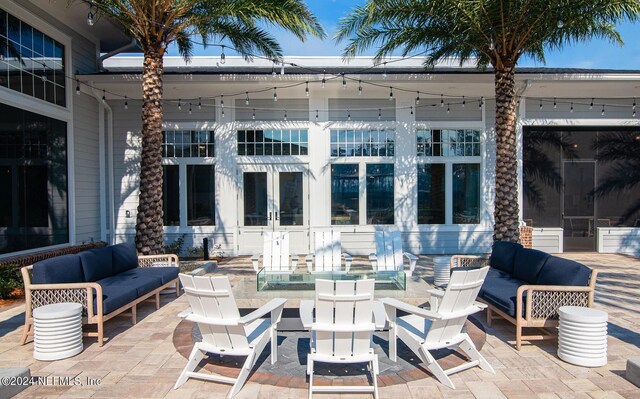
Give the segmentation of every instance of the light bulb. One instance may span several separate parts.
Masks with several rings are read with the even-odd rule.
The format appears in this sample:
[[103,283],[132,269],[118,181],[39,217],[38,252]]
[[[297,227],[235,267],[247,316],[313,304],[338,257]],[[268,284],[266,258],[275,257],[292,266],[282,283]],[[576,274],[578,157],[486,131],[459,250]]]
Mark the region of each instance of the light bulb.
[[358,94],[359,96],[362,95],[362,90],[363,90],[361,85],[361,81],[359,79]]
[[276,87],[274,87],[273,99],[274,101],[278,101],[277,93],[276,91]]
[[128,109],[128,99],[126,95],[125,97],[124,108],[125,110]]
[[308,97],[309,97],[309,82],[307,82],[309,81],[305,82],[305,96]]
[[466,100],[464,95],[462,98],[463,99],[462,104],[463,109],[466,105]]
[[383,65],[383,78],[385,78],[386,80],[387,76],[386,65],[388,63],[384,62]]
[[226,60],[226,57],[224,51],[225,46],[223,44],[221,47],[220,62],[220,64],[225,64]]
[[221,108],[224,108],[224,95],[221,95]]
[[254,121],[256,117],[255,110],[254,108],[252,111],[252,118]]
[[394,95],[393,94],[393,89],[394,88],[390,87],[389,99],[390,101],[393,100]]
[[250,101],[248,91],[246,92],[245,105],[249,105]]
[[418,105],[420,104],[420,93],[418,90],[417,95],[415,100],[415,104]]
[[93,26],[95,22],[94,19],[94,15],[92,11],[89,11],[87,17],[87,23],[89,26]]
[[202,108],[201,98],[199,96],[198,109],[201,110]]

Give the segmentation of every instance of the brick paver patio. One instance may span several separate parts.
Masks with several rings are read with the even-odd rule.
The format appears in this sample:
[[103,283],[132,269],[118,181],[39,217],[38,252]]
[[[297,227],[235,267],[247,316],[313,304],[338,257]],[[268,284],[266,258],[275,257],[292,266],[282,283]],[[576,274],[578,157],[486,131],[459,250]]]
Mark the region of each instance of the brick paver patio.
[[[514,329],[511,323],[496,321],[491,328],[483,325],[487,333],[482,352],[496,370],[496,374],[490,374],[474,367],[451,377],[458,389],[451,390],[430,377],[414,379],[387,381],[381,378],[380,397],[385,398],[533,398],[640,398],[640,389],[624,379],[626,359],[640,356],[640,262],[637,258],[620,255],[586,254],[562,255],[599,269],[595,306],[609,313],[608,365],[600,368],[582,368],[565,363],[556,357],[556,342],[540,342],[524,345],[520,352],[513,348]],[[118,317],[106,324],[108,341],[101,349],[93,339],[85,338],[85,350],[73,358],[52,362],[37,362],[32,358],[33,344],[19,345],[23,316],[23,306],[0,308],[0,367],[30,367],[32,375],[48,377],[46,385],[28,387],[19,397],[111,398],[118,397],[153,398],[223,398],[230,386],[190,379],[180,390],[172,390],[173,385],[186,361],[174,345],[174,332],[181,320],[175,316],[187,307],[185,295],[179,298],[169,295],[163,297],[163,307],[156,312],[152,302],[139,305],[138,324],[132,327],[126,317]],[[264,377],[255,372],[237,398],[301,398],[307,396],[306,386],[301,386],[295,378],[279,377],[280,381],[265,383]],[[418,265],[431,276],[431,257],[422,256]],[[76,377],[83,385],[60,384],[65,377]],[[219,271],[236,269],[241,259],[235,259],[226,270],[223,265]],[[372,396],[344,394],[338,397],[351,398]],[[87,385],[87,381],[100,381],[99,385]],[[483,313],[476,317],[484,323]],[[320,395],[328,399],[332,395]]]

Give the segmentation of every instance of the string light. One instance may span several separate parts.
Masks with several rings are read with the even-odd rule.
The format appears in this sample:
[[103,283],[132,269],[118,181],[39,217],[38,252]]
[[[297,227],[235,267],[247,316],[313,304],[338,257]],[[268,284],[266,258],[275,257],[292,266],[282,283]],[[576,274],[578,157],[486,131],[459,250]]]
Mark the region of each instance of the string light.
[[590,104],[589,109],[592,110],[594,105],[594,98],[592,98]]
[[462,107],[465,108],[466,104],[466,100],[464,95],[462,98],[463,99],[462,103]]
[[484,98],[483,95],[479,101],[479,103],[478,108],[481,109],[482,109],[482,107],[484,103]]
[[106,92],[103,88],[102,102],[105,103],[106,103]]
[[389,99],[390,101],[393,100],[394,95],[393,94],[393,87],[390,87]]
[[125,110],[129,109],[128,108],[128,100],[127,96],[125,96],[124,107]]
[[278,88],[274,87],[273,90],[273,100],[277,102],[278,100],[276,89]]
[[81,94],[79,81],[76,78],[76,94],[79,95]]
[[193,104],[189,103],[189,109],[188,111],[191,116],[192,113],[192,105]]
[[248,91],[245,92],[246,96],[245,101],[245,105],[249,105],[250,103],[249,95]]
[[255,111],[255,107],[252,111],[252,119],[255,120],[256,116]]
[[415,102],[416,106],[420,104],[420,92],[418,91],[417,90],[416,95]]
[[410,106],[410,115],[414,115],[413,106]]
[[284,121],[287,121],[287,112],[285,109],[284,116]]
[[202,108],[201,97],[199,97],[198,100],[199,100],[198,103],[198,109],[201,110]]
[[324,90],[325,87],[326,81],[324,70],[323,72],[323,77],[321,82],[321,86]]
[[305,88],[305,96],[308,97],[309,97],[309,82],[307,82],[309,81],[305,82],[306,87]]
[[447,104],[447,112],[446,110],[447,114],[450,114],[450,106],[448,102]]
[[573,101],[572,103],[571,101],[570,113],[573,113],[574,111]]
[[341,73],[342,77],[342,88],[345,89],[347,88],[347,85],[344,73]]
[[178,109],[180,110],[182,109],[181,100],[180,98],[178,101]]
[[94,26],[95,22],[94,16],[95,17],[93,10],[98,7],[94,4],[92,0],[89,4],[89,10],[87,16],[87,24],[90,26]]
[[318,110],[316,108],[315,117],[315,121],[317,122],[319,118],[318,114]]
[[351,117],[350,110],[348,110],[347,120],[350,121],[351,121]]
[[220,104],[221,108],[224,108],[224,93],[223,95],[222,93],[221,98]]
[[224,51],[225,47],[223,44],[221,47],[220,62],[220,64],[224,65],[226,61],[226,57]]
[[633,98],[632,110],[634,110],[635,112],[636,108],[636,97]]
[[381,110],[379,107],[378,112],[378,120],[380,120],[382,115],[381,114]]
[[387,62],[384,62],[383,65],[383,78],[386,79],[387,77],[387,73],[386,68]]
[[557,109],[557,102],[555,97],[554,96],[553,108],[556,109]]
[[359,96],[362,95],[362,89],[361,80],[359,80],[358,83],[359,83],[358,90],[358,94]]
[[603,104],[602,106],[601,115],[604,116],[605,114],[605,105]]
[[225,118],[225,112],[223,108],[221,110],[221,117],[224,118]]
[[444,107],[443,93],[442,95],[441,93],[441,96],[440,107]]

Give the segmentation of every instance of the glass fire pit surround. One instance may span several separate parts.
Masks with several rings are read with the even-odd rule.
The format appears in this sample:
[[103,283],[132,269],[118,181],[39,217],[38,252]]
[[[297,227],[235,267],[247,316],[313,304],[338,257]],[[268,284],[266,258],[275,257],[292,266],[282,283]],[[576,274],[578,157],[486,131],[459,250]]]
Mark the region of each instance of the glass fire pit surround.
[[257,291],[270,291],[283,290],[287,291],[306,290],[315,290],[315,279],[342,280],[358,280],[371,278],[375,279],[375,290],[406,290],[406,275],[404,271],[383,271],[375,272],[371,271],[340,273],[324,272],[326,273],[293,273],[287,274],[268,272],[263,268],[258,272],[257,279]]

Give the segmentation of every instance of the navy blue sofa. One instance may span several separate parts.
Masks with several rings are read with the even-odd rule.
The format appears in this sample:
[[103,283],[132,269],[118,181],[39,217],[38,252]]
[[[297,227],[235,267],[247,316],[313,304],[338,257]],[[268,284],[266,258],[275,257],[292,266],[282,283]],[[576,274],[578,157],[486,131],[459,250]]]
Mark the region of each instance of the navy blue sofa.
[[59,256],[41,261],[22,269],[25,288],[26,309],[24,330],[21,341],[23,345],[33,333],[32,309],[52,303],[67,302],[77,302],[82,304],[84,308],[83,320],[88,324],[97,324],[97,332],[87,334],[91,336],[97,336],[99,345],[103,344],[104,333],[103,322],[130,309],[132,323],[136,324],[136,308],[138,303],[155,297],[156,307],[160,306],[160,291],[173,286],[179,296],[178,259],[176,255],[164,255],[138,256],[133,242],[93,249],[76,254]]
[[[479,293],[478,299],[488,305],[487,322],[490,326],[493,319],[505,319],[516,325],[516,348],[520,350],[522,340],[555,339],[555,335],[545,329],[557,326],[558,316],[558,308],[562,306],[581,306],[590,307],[593,303],[597,271],[577,262],[548,254],[538,250],[525,248],[519,244],[507,242],[496,242],[493,246],[491,256],[487,259],[475,257],[455,256],[457,264],[471,265],[473,263],[492,266]],[[524,327],[536,327],[541,329],[540,334],[524,336],[522,332]],[[465,263],[464,258],[475,260]]]

